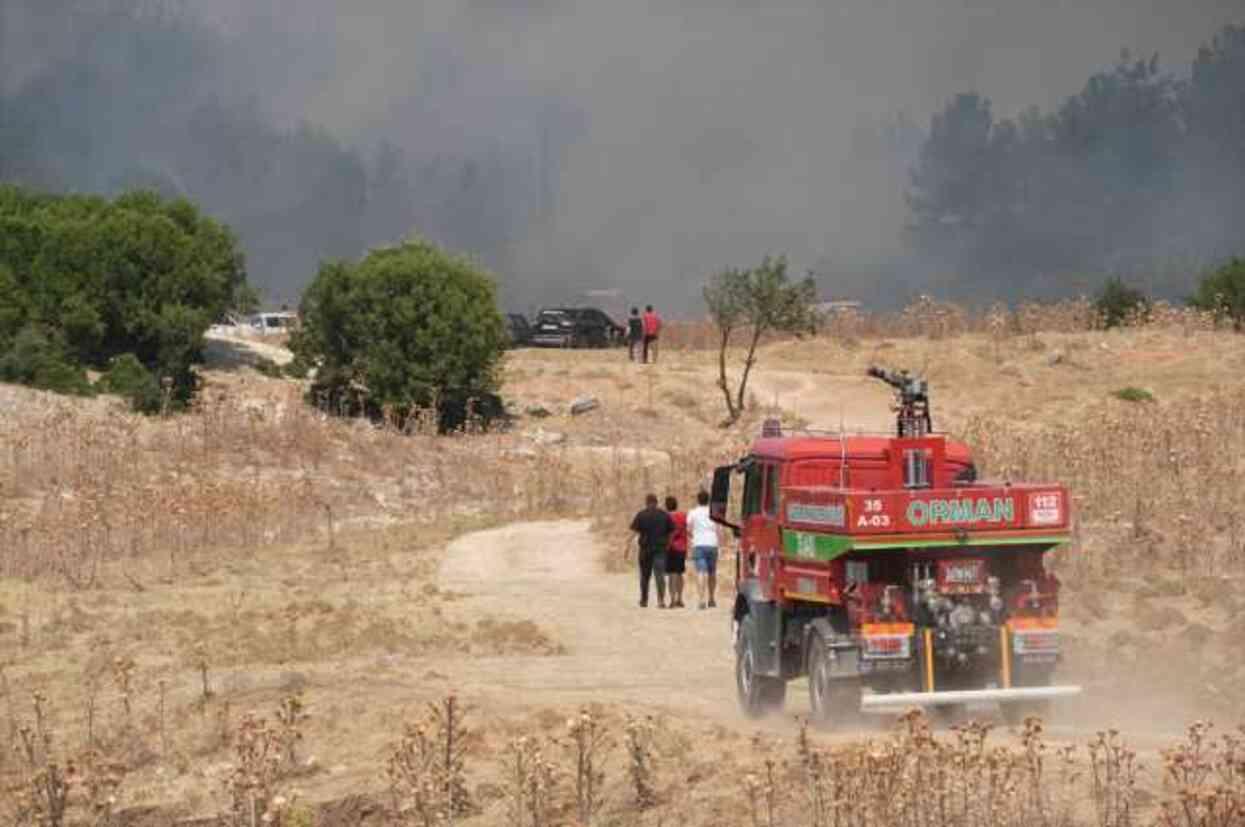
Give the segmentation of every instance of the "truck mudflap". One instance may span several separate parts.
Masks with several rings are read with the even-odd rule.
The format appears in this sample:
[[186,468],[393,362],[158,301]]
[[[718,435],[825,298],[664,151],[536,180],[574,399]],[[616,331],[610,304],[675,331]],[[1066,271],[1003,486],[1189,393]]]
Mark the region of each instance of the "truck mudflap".
[[1039,687],[997,688],[974,690],[948,690],[944,691],[866,694],[861,699],[862,710],[939,706],[980,702],[1011,703],[1036,701],[1075,696],[1081,694],[1083,688],[1078,685],[1057,685]]

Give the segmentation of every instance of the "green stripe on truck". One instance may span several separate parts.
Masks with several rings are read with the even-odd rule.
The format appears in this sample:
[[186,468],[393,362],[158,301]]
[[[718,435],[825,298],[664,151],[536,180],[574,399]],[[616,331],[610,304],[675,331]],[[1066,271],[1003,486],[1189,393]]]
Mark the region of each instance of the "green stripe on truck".
[[848,537],[836,535],[783,529],[783,539],[784,557],[797,560],[816,560],[826,562],[833,560],[852,549],[852,540]]
[[911,540],[892,541],[887,538],[853,538],[848,536],[784,529],[782,533],[784,556],[794,560],[815,560],[825,562],[831,561],[853,550],[862,552],[909,548],[951,548],[981,546],[1040,545],[1054,546],[1067,542],[1070,538],[1066,535],[1007,537],[976,537],[969,535],[963,539]]

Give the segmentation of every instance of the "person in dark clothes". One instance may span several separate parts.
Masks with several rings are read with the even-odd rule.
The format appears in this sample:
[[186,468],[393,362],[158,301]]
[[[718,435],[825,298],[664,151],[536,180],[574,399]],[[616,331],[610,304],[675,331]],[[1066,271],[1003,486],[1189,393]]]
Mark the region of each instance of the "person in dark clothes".
[[628,322],[628,334],[629,356],[630,360],[634,362],[642,351],[644,336],[644,322],[639,313],[638,307],[633,307]]
[[687,514],[679,510],[677,498],[668,495],[665,499],[665,508],[675,527],[669,538],[666,559],[666,571],[670,595],[670,608],[684,608],[683,595],[684,574],[686,569],[687,541]]
[[668,513],[658,507],[658,498],[654,493],[646,496],[646,507],[635,515],[630,527],[636,534],[639,546],[640,606],[647,607],[650,579],[655,577],[659,608],[666,608],[665,595],[666,588],[665,571],[668,541],[676,526]]

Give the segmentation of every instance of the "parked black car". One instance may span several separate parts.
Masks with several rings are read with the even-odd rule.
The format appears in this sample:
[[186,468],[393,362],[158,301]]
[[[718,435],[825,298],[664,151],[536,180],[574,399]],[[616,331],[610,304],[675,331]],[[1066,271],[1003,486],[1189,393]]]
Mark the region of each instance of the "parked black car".
[[532,325],[524,315],[516,313],[506,313],[507,330],[509,338],[508,347],[514,348],[524,346],[530,343],[533,332]]
[[543,308],[536,317],[530,344],[549,347],[607,347],[625,342],[625,329],[602,310],[592,307]]

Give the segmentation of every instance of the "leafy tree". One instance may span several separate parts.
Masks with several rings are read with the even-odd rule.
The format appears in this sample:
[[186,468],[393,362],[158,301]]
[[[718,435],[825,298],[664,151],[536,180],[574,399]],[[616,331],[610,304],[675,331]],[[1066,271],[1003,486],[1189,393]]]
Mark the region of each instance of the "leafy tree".
[[1201,51],[1187,83],[1160,65],[1157,55],[1139,59],[1126,50],[1050,113],[1030,108],[1013,120],[994,120],[989,102],[974,94],[959,95],[934,116],[914,169],[909,192],[910,240],[920,266],[958,274],[951,290],[978,300],[1016,297],[1016,283],[1023,279],[1028,294],[1062,295],[1082,287],[1085,272],[1162,277],[1181,261],[1217,259],[1239,248],[1239,231],[1233,222],[1245,205],[1245,139],[1245,28],[1229,26]]
[[167,201],[150,192],[128,193],[111,202],[99,197],[46,195],[11,187],[0,188],[0,353],[12,351],[8,380],[52,387],[42,377],[56,375],[56,389],[69,389],[59,371],[33,370],[35,354],[40,364],[63,362],[80,372],[87,367],[107,372],[114,358],[128,353],[155,376],[171,379],[171,403],[182,404],[192,396],[196,381],[192,366],[199,358],[203,335],[210,324],[247,292],[243,261],[232,232],[184,200]]
[[25,291],[17,281],[11,269],[0,260],[0,353],[7,351],[10,347],[19,330],[24,326],[28,311],[27,307],[28,297]]
[[1157,56],[1134,60],[1125,50],[1114,67],[1091,77],[1081,93],[1066,100],[1052,120],[1054,152],[1059,162],[1059,188],[1044,208],[1049,217],[1058,217],[1062,240],[1078,251],[1081,265],[1097,269],[1110,266],[1112,259],[1132,247],[1146,245],[1153,251],[1151,218],[1155,205],[1171,193],[1182,132],[1175,79],[1160,69]]
[[236,315],[245,317],[257,313],[261,306],[261,292],[253,286],[248,284],[241,284],[235,291],[230,310]]
[[1108,280],[1095,298],[1094,305],[1099,321],[1103,327],[1108,329],[1122,325],[1139,316],[1144,317],[1148,315],[1151,307],[1151,302],[1144,292],[1126,284],[1116,276]]
[[[746,388],[750,373],[755,363],[758,344],[765,335],[774,332],[785,332],[799,335],[815,331],[816,319],[813,307],[816,299],[815,283],[811,275],[798,282],[788,281],[786,258],[766,257],[758,267],[750,269],[727,269],[715,275],[704,291],[704,297],[719,334],[719,386],[723,392],[728,414],[725,424],[732,424],[738,420],[745,408]],[[733,392],[727,373],[727,351],[737,331],[748,335],[748,348],[738,385]]]
[[1174,206],[1174,211],[1189,218],[1187,236],[1191,252],[1212,260],[1240,252],[1240,217],[1245,211],[1245,25],[1229,25],[1198,51],[1184,97],[1184,115],[1188,124],[1188,136],[1183,150],[1185,198]]
[[495,286],[490,276],[467,259],[447,254],[429,242],[414,237],[397,246],[374,250],[358,264],[336,261],[325,263],[304,295],[301,307],[302,325],[290,339],[296,362],[317,367],[311,395],[332,410],[376,416],[386,409],[403,415],[417,408],[439,407],[443,427],[451,424],[451,412],[469,398],[495,398],[496,370],[505,343],[505,327],[495,301]]
[[[259,67],[271,65],[275,55],[297,56],[301,74],[324,61],[281,29],[258,24],[232,35],[214,24],[191,3],[162,0],[6,0],[0,4],[0,61],[6,74],[0,93],[0,180],[56,191],[115,193],[140,187],[171,196],[191,197],[207,211],[237,228],[254,274],[273,299],[291,301],[324,258],[357,258],[372,244],[394,242],[417,224],[435,237],[498,261],[511,248],[531,217],[523,187],[531,174],[529,153],[518,143],[503,151],[430,145],[411,124],[409,108],[357,136],[383,131],[406,147],[409,155],[390,145],[371,153],[311,124],[283,125],[263,103],[283,100],[285,81]],[[550,162],[573,138],[571,116],[551,108],[536,115],[550,121]],[[421,96],[421,111],[435,112],[439,105]],[[34,25],[39,37],[19,36]]]
[[101,379],[99,384],[102,390],[119,395],[128,400],[135,411],[149,414],[159,412],[163,406],[163,399],[159,383],[149,370],[132,354],[126,353],[115,358],[110,369]]
[[92,394],[93,390],[81,366],[73,363],[61,339],[55,334],[33,323],[24,327],[16,333],[9,348],[0,355],[0,381],[18,383],[59,393],[88,396]]
[[959,94],[941,112],[933,116],[929,133],[921,150],[912,177],[909,204],[915,223],[914,229],[927,241],[952,236],[979,224],[988,205],[988,183],[991,134],[994,124],[990,101],[976,94]]
[[1227,25],[1211,42],[1200,49],[1194,64],[1186,98],[1186,106],[1192,137],[1205,143],[1202,150],[1213,154],[1213,160],[1231,162],[1239,176],[1245,175],[1245,97],[1240,93],[1245,85],[1245,25]]
[[1232,260],[1202,279],[1190,304],[1200,309],[1215,313],[1217,317],[1230,319],[1238,332],[1245,328],[1245,259],[1233,258]]

